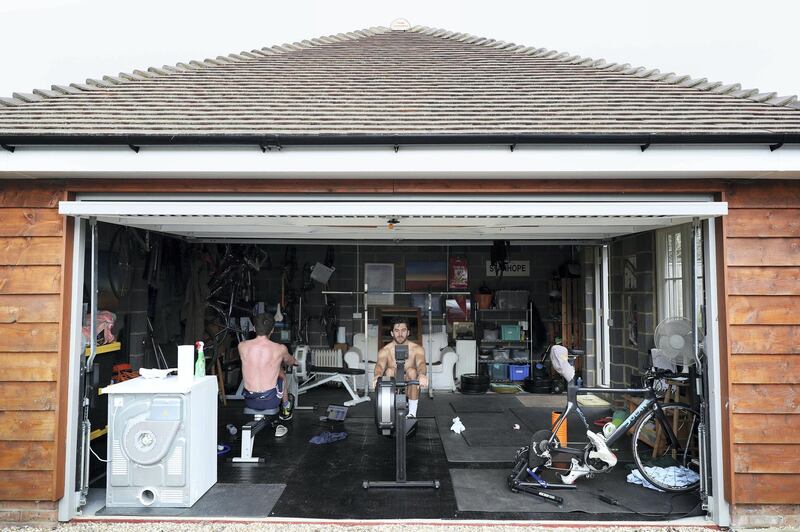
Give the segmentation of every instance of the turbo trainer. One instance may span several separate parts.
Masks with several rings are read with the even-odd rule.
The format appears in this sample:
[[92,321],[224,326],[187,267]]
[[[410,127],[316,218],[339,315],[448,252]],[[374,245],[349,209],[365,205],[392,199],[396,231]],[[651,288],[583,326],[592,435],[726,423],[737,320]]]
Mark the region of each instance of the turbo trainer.
[[[376,396],[375,419],[378,432],[386,437],[394,434],[396,445],[396,479],[392,481],[371,481],[365,480],[362,485],[366,489],[373,487],[384,488],[440,488],[440,480],[424,481],[409,481],[406,477],[406,436],[416,429],[417,419],[407,419],[408,407],[405,391],[408,385],[420,385],[416,380],[405,381],[404,364],[408,357],[408,345],[395,345],[395,357],[397,364],[397,368],[395,377],[382,376],[376,386]],[[397,429],[401,428],[399,435]]]

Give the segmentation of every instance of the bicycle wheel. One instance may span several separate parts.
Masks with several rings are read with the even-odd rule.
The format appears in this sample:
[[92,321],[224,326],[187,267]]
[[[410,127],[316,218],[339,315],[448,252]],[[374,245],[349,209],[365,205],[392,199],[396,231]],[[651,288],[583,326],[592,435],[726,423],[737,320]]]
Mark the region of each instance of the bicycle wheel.
[[133,244],[128,233],[128,228],[123,226],[118,229],[112,238],[109,256],[108,273],[110,286],[113,293],[118,299],[125,297],[129,291],[131,286],[134,267],[133,260]]
[[700,462],[700,449],[698,433],[700,415],[685,404],[663,404],[661,407],[667,424],[677,438],[677,446],[672,444],[665,427],[654,411],[648,412],[636,427],[632,439],[633,458],[644,479],[662,490],[672,492],[686,492],[695,490],[699,486]]

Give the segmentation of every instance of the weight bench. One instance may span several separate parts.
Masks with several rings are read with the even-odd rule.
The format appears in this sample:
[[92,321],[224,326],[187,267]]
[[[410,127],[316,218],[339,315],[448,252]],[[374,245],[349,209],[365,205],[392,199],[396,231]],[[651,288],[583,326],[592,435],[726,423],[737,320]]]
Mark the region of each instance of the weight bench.
[[233,457],[231,462],[238,463],[257,463],[264,462],[265,458],[253,457],[252,454],[256,434],[274,421],[279,412],[279,408],[263,410],[257,410],[245,407],[244,412],[247,415],[253,415],[254,419],[243,426],[241,430],[242,434],[242,440],[240,456]]
[[296,408],[298,408],[300,394],[326,383],[331,382],[340,382],[352,398],[342,404],[346,406],[353,406],[365,401],[369,401],[369,397],[362,397],[357,395],[348,378],[365,374],[364,369],[332,366],[320,366],[312,365],[308,360],[310,350],[309,346],[302,345],[295,349],[294,356],[298,362],[295,372],[295,376],[297,387],[295,395],[296,401]]

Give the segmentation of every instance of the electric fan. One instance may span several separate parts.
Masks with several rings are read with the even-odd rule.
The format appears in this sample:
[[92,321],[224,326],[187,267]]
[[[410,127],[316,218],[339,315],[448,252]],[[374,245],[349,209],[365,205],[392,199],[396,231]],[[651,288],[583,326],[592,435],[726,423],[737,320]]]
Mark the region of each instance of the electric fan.
[[659,366],[655,359],[656,354],[663,357],[672,365],[677,364],[683,366],[683,373],[688,373],[688,367],[695,363],[694,351],[693,326],[691,320],[683,317],[670,317],[662,321],[656,328],[654,336],[655,350],[659,352],[654,354],[654,365]]

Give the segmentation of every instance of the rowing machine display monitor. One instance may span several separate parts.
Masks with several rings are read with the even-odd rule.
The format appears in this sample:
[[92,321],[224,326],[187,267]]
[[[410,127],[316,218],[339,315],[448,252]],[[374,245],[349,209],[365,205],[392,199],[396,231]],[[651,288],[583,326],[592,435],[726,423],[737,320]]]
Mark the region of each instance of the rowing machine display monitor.
[[[365,480],[362,485],[366,489],[371,487],[392,488],[410,487],[439,488],[440,484],[439,480],[425,481],[409,481],[406,477],[406,436],[410,428],[415,427],[416,421],[406,419],[408,409],[405,390],[408,385],[419,385],[418,381],[405,381],[404,364],[408,357],[408,345],[395,345],[395,359],[398,364],[394,378],[383,376],[376,385],[376,400],[375,419],[378,432],[386,436],[394,434],[396,445],[396,479],[392,481],[371,481]],[[398,435],[397,427],[406,429]]]

